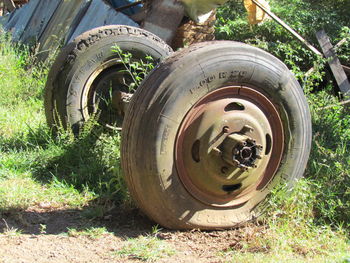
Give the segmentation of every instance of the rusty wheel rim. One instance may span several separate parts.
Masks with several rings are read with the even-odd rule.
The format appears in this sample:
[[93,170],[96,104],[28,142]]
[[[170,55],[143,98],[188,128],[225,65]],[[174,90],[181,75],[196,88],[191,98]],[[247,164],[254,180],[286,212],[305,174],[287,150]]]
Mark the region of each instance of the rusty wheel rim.
[[120,59],[111,59],[95,69],[88,79],[84,86],[81,103],[83,117],[86,122],[91,116],[95,116],[100,124],[112,129],[119,129],[121,128],[127,104],[126,101],[130,100],[133,93],[129,91],[129,86],[132,81],[130,74],[125,71],[125,67]]
[[194,198],[210,206],[227,207],[240,205],[251,199],[265,189],[276,173],[282,158],[284,137],[282,121],[275,105],[262,93],[257,88],[237,86],[230,86],[216,89],[199,100],[188,112],[182,122],[175,145],[175,164],[180,179],[185,188]]

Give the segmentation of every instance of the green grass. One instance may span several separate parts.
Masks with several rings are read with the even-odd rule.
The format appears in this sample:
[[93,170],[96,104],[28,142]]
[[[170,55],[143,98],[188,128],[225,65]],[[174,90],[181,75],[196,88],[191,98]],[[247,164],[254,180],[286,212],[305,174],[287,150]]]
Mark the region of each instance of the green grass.
[[0,177],[0,211],[23,210],[44,202],[50,204],[52,208],[59,207],[76,208],[85,206],[91,203],[96,204],[102,204],[109,200],[116,202],[122,202],[127,199],[127,192],[120,175],[119,152],[120,135],[116,132],[102,133],[99,127],[95,128],[93,124],[87,126],[78,138],[67,132],[61,132],[55,139],[47,126],[44,113],[43,98],[44,87],[48,70],[48,65],[38,64],[32,67],[34,59],[26,49],[12,44],[8,39],[7,35],[1,34],[0,39]]
[[105,227],[89,227],[91,228],[81,229],[76,229],[74,228],[68,229],[68,236],[71,237],[77,237],[81,236],[83,237],[87,237],[91,239],[98,239],[104,236],[109,234],[109,233]]
[[126,240],[126,244],[119,250],[117,252],[118,255],[132,259],[138,259],[144,261],[154,262],[162,258],[169,257],[175,254],[177,252],[171,246],[164,241],[159,239],[155,236],[142,236]]
[[219,254],[229,262],[342,262],[349,257],[349,245],[341,232],[336,233],[328,228],[304,228],[303,226],[289,225],[284,225],[276,224],[259,231],[249,230],[244,233],[242,238],[238,243],[233,243],[231,248]]

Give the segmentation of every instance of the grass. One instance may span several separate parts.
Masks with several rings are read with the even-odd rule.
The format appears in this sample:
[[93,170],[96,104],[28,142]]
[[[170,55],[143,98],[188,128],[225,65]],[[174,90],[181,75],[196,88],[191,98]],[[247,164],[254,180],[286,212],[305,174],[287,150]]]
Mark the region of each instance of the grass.
[[152,229],[151,233],[147,235],[142,235],[138,237],[134,238],[128,238],[122,248],[117,251],[116,254],[123,258],[135,259],[143,261],[152,262],[156,261],[160,259],[169,257],[176,254],[176,250],[169,244],[162,240],[157,237],[161,230],[156,224]]
[[6,228],[1,235],[5,236],[6,237],[16,237],[21,235],[22,233],[22,231],[17,229],[18,228],[9,227],[5,219],[3,219],[3,220],[5,224]]
[[126,240],[126,244],[117,252],[118,255],[132,259],[138,259],[144,261],[153,262],[158,260],[162,258],[169,257],[176,253],[174,249],[168,244],[165,241],[161,240],[155,236],[142,236]]
[[293,226],[294,228],[288,225],[276,225],[267,227],[265,226],[263,230],[256,231],[245,231],[240,241],[232,244],[231,248],[221,252],[221,256],[229,262],[342,262],[349,257],[349,246],[341,232],[335,234],[330,228],[318,229],[308,228],[308,230],[302,229],[302,227]]
[[43,101],[43,92],[48,70],[48,65],[40,65],[32,66],[34,59],[25,48],[13,45],[8,39],[7,35],[1,34],[0,39],[0,144],[0,213],[13,210],[23,210],[46,201],[52,207],[80,208],[91,203],[97,204],[104,203],[108,200],[119,202],[127,199],[127,194],[120,172],[119,160],[120,156],[119,147],[120,137],[118,132],[103,134],[99,128],[95,129],[93,124],[88,125],[77,140],[68,132],[63,132],[55,138],[51,134],[45,120]]
[[105,227],[92,227],[83,229],[79,229],[71,228],[73,229],[68,229],[68,236],[71,237],[77,237],[81,236],[83,237],[87,237],[91,239],[98,239],[104,236],[109,234],[109,233]]

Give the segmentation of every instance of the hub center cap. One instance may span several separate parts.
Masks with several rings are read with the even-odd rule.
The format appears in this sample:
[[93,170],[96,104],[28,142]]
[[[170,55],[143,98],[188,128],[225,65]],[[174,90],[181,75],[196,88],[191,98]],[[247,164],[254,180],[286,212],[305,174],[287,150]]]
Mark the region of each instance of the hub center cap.
[[175,148],[176,166],[180,179],[189,193],[198,200],[212,206],[231,206],[238,205],[250,199],[255,192],[265,187],[272,178],[279,165],[283,150],[283,129],[281,120],[276,109],[269,99],[255,89],[244,87],[225,87],[213,91],[205,96],[190,109],[179,130]]
[[222,149],[222,156],[225,161],[230,165],[238,168],[243,170],[247,170],[250,168],[257,168],[257,160],[263,158],[260,154],[263,148],[262,145],[258,145],[255,140],[245,135],[234,133],[227,137],[219,147]]

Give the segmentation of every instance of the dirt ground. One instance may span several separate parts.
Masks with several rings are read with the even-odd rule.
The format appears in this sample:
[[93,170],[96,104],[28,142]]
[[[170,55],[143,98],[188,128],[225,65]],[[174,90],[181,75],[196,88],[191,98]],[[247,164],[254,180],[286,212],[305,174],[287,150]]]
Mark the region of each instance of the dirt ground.
[[[0,237],[0,263],[35,262],[41,263],[56,262],[62,263],[67,262],[136,262],[141,261],[133,256],[122,256],[117,253],[125,244],[128,239],[142,236],[152,235],[153,223],[139,213],[137,209],[128,209],[120,211],[116,210],[103,218],[90,220],[83,216],[84,210],[58,209],[35,207],[23,211],[0,213],[0,229],[2,233]],[[155,236],[162,240],[177,252],[170,256],[157,258],[155,262],[222,262],[227,260],[219,253],[239,246],[242,229],[223,231],[213,231],[209,232],[193,231],[180,232],[161,229]],[[68,234],[69,229],[83,229],[87,227],[104,227],[108,232],[97,238],[83,235],[72,236]],[[15,231],[14,229],[21,230],[21,234]]]

